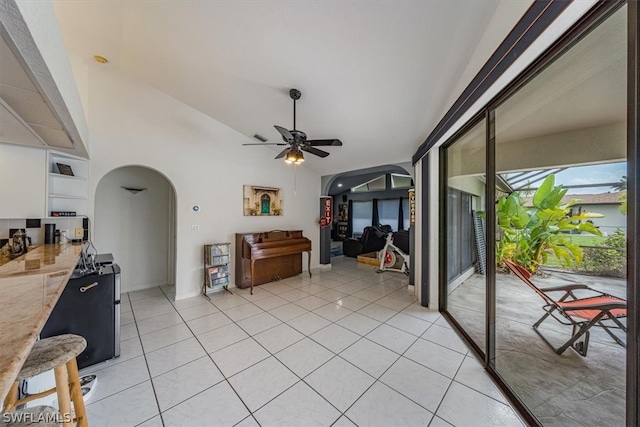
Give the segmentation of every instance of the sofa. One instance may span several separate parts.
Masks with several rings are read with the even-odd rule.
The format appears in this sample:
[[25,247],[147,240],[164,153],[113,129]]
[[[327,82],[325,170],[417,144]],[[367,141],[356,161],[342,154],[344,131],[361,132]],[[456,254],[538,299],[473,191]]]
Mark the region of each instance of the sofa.
[[359,238],[350,238],[343,241],[343,255],[350,257],[356,257],[361,254],[366,253],[379,251],[385,246],[387,234],[393,231],[390,225],[381,225],[375,226],[365,227],[362,236]]

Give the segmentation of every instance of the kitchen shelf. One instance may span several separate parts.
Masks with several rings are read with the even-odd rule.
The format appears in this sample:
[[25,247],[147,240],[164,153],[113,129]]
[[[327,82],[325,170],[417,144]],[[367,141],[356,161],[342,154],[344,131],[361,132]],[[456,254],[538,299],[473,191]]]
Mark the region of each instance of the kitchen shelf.
[[83,196],[64,195],[54,194],[49,194],[49,196],[47,197],[54,198],[67,199],[71,199],[86,200],[87,198]]
[[57,178],[65,179],[74,180],[86,181],[88,179],[86,177],[82,177],[65,175],[53,172],[50,172],[49,175],[50,177]]
[[[83,158],[49,150],[48,152],[47,171],[47,205],[46,214],[51,217],[51,211],[76,212],[76,216],[85,216],[88,212],[88,187],[89,165],[88,160]],[[67,175],[59,173],[62,165],[66,165],[73,175]]]

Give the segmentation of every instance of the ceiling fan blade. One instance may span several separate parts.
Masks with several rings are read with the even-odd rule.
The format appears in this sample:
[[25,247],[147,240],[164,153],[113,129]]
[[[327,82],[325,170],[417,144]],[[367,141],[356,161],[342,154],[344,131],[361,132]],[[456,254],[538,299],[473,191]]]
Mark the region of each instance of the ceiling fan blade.
[[286,148],[275,157],[275,159],[279,159],[284,157],[290,150],[290,148]]
[[315,155],[323,158],[328,156],[329,154],[330,153],[308,146],[310,147],[301,146],[301,150]]
[[281,146],[290,145],[287,143],[244,143],[246,144],[242,144],[242,146]]
[[282,135],[285,140],[289,142],[293,142],[294,140],[294,138],[292,134],[286,129],[280,126],[274,125],[275,129]]
[[321,140],[309,140],[305,142],[311,146],[341,146],[343,145],[341,141],[337,139],[325,139]]

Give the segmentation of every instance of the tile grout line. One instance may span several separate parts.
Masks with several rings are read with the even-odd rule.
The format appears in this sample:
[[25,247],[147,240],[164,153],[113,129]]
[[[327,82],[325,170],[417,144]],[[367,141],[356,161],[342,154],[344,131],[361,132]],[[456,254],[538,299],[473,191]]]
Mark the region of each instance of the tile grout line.
[[[156,402],[158,407],[160,418],[164,427],[163,413],[168,411],[183,403],[192,398],[216,386],[225,380],[233,390],[231,386],[226,377],[219,368],[215,362],[211,357],[211,356],[206,350],[202,344],[197,338],[189,326],[184,319],[181,313],[174,307],[174,308],[180,317],[182,321],[187,327],[193,335],[193,336],[206,354],[203,357],[208,357],[212,362],[216,368],[223,376],[223,380],[216,383],[193,395],[192,395],[170,407],[165,409],[163,412],[161,409],[159,403],[157,399],[157,395],[155,392],[155,386],[154,389],[154,393],[156,397]],[[167,373],[193,362],[193,360],[186,363],[178,366],[169,371],[159,375],[156,377],[159,377]],[[153,383],[153,378],[151,374],[147,363],[147,368],[149,369],[149,373],[152,385]],[[209,300],[209,303],[213,304]],[[146,352],[145,354],[145,360],[146,358]],[[195,320],[194,318],[190,320]],[[199,358],[195,360],[199,360]],[[203,317],[205,316],[200,316]],[[243,418],[244,419],[247,417]]]
[[[164,421],[161,413],[156,391],[155,386],[153,382],[145,351],[142,342],[139,331],[134,307],[131,303],[131,298],[127,292],[127,297],[131,306],[132,310],[132,314],[134,318],[134,322],[142,350],[146,368],[147,368],[147,372],[149,376],[149,382],[152,388],[153,393],[156,404],[156,407],[159,413],[150,418],[151,419],[156,416],[160,416],[160,421],[164,427]],[[161,291],[164,296],[164,293],[161,289]]]
[[[309,373],[305,375],[305,378],[310,375],[318,369],[319,369],[327,363],[337,357],[353,366],[357,369],[363,372],[374,380],[372,385],[379,381],[383,384],[385,384],[378,379],[383,376],[403,355],[399,355],[389,367],[377,378],[366,372],[357,366],[340,356],[340,354],[364,338],[369,341],[374,342],[365,336],[383,324],[406,333],[414,337],[413,343],[406,349],[411,347],[422,335],[417,336],[409,332],[395,326],[387,323],[390,319],[394,317],[399,313],[403,313],[404,310],[415,303],[415,300],[406,304],[400,309],[387,307],[381,304],[376,304],[386,309],[391,310],[395,313],[392,316],[381,322],[377,319],[372,317],[358,311],[373,304],[387,297],[395,299],[405,302],[403,299],[395,298],[392,294],[398,291],[400,288],[395,289],[382,295],[377,299],[373,301],[367,301],[366,305],[361,307],[357,310],[348,309],[350,313],[335,320],[332,320],[314,312],[316,310],[330,305],[337,305],[335,301],[328,301],[322,297],[318,297],[317,294],[324,292],[357,280],[366,280],[366,277],[346,276],[347,277],[351,277],[349,281],[344,282],[336,280],[340,285],[330,288],[325,288],[325,290],[313,294],[311,293],[307,296],[316,296],[317,298],[324,299],[327,303],[319,307],[317,307],[311,310],[295,303],[300,299],[293,301],[287,300],[286,298],[282,298],[287,301],[280,306],[274,307],[269,310],[266,310],[259,305],[240,294],[237,294],[248,303],[252,304],[260,310],[260,312],[244,318],[236,320],[231,319],[226,313],[226,311],[242,306],[243,304],[225,309],[220,309],[212,300],[211,304],[223,314],[232,324],[239,328],[249,336],[247,338],[252,338],[254,342],[264,348],[268,355],[266,358],[256,362],[229,377],[223,374],[223,375],[229,386],[233,388],[229,382],[229,378],[230,378],[263,361],[271,357],[287,368],[298,380],[292,385],[271,399],[263,405],[262,405],[253,412],[245,405],[250,415],[249,415],[238,422],[244,421],[250,416],[257,422],[255,418],[254,413],[259,410],[272,401],[300,382],[304,383],[312,390],[319,395],[322,399],[326,401],[340,413],[340,415],[334,424],[343,416],[347,419],[350,419],[345,414],[346,411],[341,411],[333,405],[323,396],[314,389],[301,377],[294,372],[276,356],[276,354],[298,343],[305,338],[309,338],[313,342],[325,348],[328,348],[316,341],[304,332],[302,334],[302,338],[283,348],[277,351],[279,352],[273,353],[265,347],[258,341],[255,339],[255,335],[265,332],[280,325],[284,324],[300,333],[301,331],[290,325],[289,322],[297,318],[305,315],[309,313],[312,313],[325,319],[329,322],[327,325],[313,332],[312,335],[334,324],[352,333],[358,337],[355,342],[349,345],[338,353],[334,353],[331,349],[326,349],[332,353],[332,357]],[[337,323],[353,313],[357,313],[368,318],[380,323],[377,327],[363,335],[353,331]],[[256,316],[262,315],[266,313],[277,319],[279,323],[255,334],[251,334],[238,323]],[[289,304],[292,304],[306,311],[305,313],[293,317],[284,321],[270,313],[270,311]],[[187,322],[177,308],[172,304],[173,308],[177,312],[181,319],[183,324],[185,324],[191,333],[196,339],[214,365],[219,370],[218,366],[212,358],[212,354],[208,353],[198,338],[198,337],[187,323]],[[372,284],[366,288],[359,289],[354,293],[347,294],[341,298],[345,298],[361,291],[384,283],[387,280],[383,280]],[[147,367],[152,385],[153,386],[150,370],[146,358],[146,353],[143,346],[143,353],[145,356],[145,362],[147,363]],[[145,335],[179,325],[180,323],[157,330],[143,334]],[[136,328],[138,332],[138,338],[142,347],[141,337],[140,332],[137,325],[138,321],[136,319]],[[223,325],[201,333],[202,334],[218,329],[227,325]],[[289,286],[287,283],[281,283],[289,287],[293,290],[298,290],[305,293],[296,287]],[[216,350],[219,351],[230,346],[242,341],[246,338],[243,339],[235,343]],[[271,293],[271,296],[278,296],[280,299],[279,295],[290,291],[285,291],[278,294]],[[243,404],[245,403],[234,388],[234,391]],[[406,313],[403,314],[407,315],[419,320],[424,320]],[[166,299],[169,299],[164,289],[161,289]],[[354,403],[358,401],[362,396],[370,387],[358,397]],[[205,390],[210,389],[221,382],[218,382]],[[160,349],[167,346],[163,346],[153,350],[152,352]],[[190,320],[195,320],[199,318],[207,316],[208,314]],[[185,401],[183,401],[167,409],[168,410]],[[319,282],[310,282],[309,285],[317,284]],[[132,310],[135,319],[135,311],[132,305]],[[159,403],[156,396],[156,402],[159,410]],[[173,344],[183,341],[190,338],[186,338]],[[194,396],[192,396],[184,400],[188,400]],[[162,412],[160,412],[161,419],[162,421]],[[430,327],[435,323],[432,321]],[[203,390],[195,395],[202,393],[204,390]],[[190,307],[186,307],[185,309],[192,308]],[[396,351],[392,352],[397,355]],[[387,347],[383,346],[382,347],[387,349]],[[265,291],[269,292],[267,288]],[[333,280],[330,277],[329,280]],[[153,317],[163,316],[161,315]],[[154,389],[154,395],[155,393],[155,387]],[[405,349],[404,354],[407,350]],[[381,344],[375,343],[377,345]]]

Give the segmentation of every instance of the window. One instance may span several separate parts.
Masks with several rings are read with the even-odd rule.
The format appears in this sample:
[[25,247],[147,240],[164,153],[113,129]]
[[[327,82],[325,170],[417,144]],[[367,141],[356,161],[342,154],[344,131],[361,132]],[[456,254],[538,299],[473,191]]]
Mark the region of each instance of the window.
[[386,188],[386,183],[385,174],[374,179],[352,188],[351,187],[351,192],[363,192],[380,191],[384,191]]
[[410,175],[391,174],[391,188],[396,189],[409,188],[413,186],[413,181]]
[[362,234],[364,227],[371,226],[372,216],[372,201],[360,202],[353,201],[353,231],[354,235],[358,234]]
[[378,200],[378,207],[379,223],[383,225],[389,225],[395,230],[397,229],[398,219],[399,203],[399,199],[391,199],[387,200]]
[[409,200],[408,198],[404,198],[402,199],[403,209],[403,220],[404,230],[408,230],[410,226],[409,220],[410,222],[410,213]]

